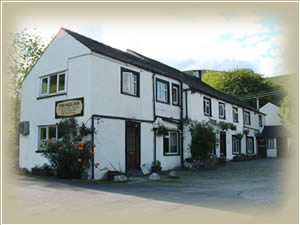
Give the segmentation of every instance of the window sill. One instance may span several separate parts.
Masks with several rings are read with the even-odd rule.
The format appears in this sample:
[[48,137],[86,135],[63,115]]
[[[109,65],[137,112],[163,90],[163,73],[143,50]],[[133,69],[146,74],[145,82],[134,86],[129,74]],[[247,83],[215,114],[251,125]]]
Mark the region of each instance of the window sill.
[[134,97],[139,98],[139,95],[130,94],[125,92],[122,92],[120,93],[125,95]]
[[206,114],[204,113],[205,116],[212,117],[212,114]]
[[170,105],[170,103],[169,102],[159,101],[161,100],[156,100],[156,102]]
[[48,98],[60,96],[64,95],[68,95],[67,94],[66,92],[62,93],[59,93],[51,95],[40,96],[36,98],[38,100]]
[[180,156],[180,153],[164,153],[164,156]]

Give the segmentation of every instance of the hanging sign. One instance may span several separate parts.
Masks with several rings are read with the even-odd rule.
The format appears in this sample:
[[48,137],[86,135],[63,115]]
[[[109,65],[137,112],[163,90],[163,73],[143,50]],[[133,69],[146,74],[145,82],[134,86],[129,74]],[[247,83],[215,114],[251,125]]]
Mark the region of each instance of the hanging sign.
[[84,98],[82,97],[83,98],[69,99],[70,100],[57,101],[55,104],[55,118],[73,117],[78,116],[83,116],[84,112]]

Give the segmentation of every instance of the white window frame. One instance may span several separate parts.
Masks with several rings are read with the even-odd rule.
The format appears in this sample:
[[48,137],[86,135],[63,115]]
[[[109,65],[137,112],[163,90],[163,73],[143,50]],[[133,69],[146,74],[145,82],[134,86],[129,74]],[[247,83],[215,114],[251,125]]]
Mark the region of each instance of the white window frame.
[[276,138],[267,138],[267,149],[276,149]]
[[[232,108],[233,122],[238,123],[239,122],[238,113],[238,108],[236,107],[232,107]],[[237,115],[237,120],[235,120],[235,115]]]
[[[172,84],[172,104],[175,105],[179,105],[179,87],[174,85],[174,87]],[[177,90],[175,91],[176,93],[175,92],[176,99],[174,99],[174,90]]]
[[204,115],[209,116],[211,116],[211,99],[210,99],[206,97],[205,96],[203,100],[204,102]]
[[[56,95],[61,93],[65,93],[66,91],[66,85],[67,75],[66,71],[61,72],[57,73],[56,73],[40,77],[40,90],[39,95],[42,96],[49,96]],[[50,93],[50,77],[53,77],[51,76],[56,76],[57,81],[56,82],[56,92],[52,93]],[[59,92],[59,79],[61,75],[64,75],[64,90],[60,90]],[[46,79],[47,79],[47,89],[46,93],[42,93],[43,89],[43,80]]]
[[[179,137],[179,132],[177,131],[168,131],[168,135],[165,135],[164,138],[168,137],[167,138],[169,139],[168,144],[169,142],[168,151],[169,152],[164,152],[164,155],[179,155],[180,153],[180,146],[179,139],[180,135]],[[177,140],[177,151],[175,152],[171,152],[171,134],[176,134]]]
[[225,103],[221,102],[219,102],[219,118],[221,119],[225,119],[226,118],[226,114]]
[[244,111],[244,124],[247,125],[251,125],[251,119],[250,116],[251,118],[251,113],[248,111]]
[[[168,89],[169,85],[166,83],[162,81],[158,80],[157,79],[156,84],[157,92],[156,90],[157,96],[157,101],[167,103],[169,103]],[[162,98],[164,92],[166,98],[164,99]],[[161,87],[165,87],[164,89]]]
[[239,142],[241,142],[240,139],[233,135],[232,138],[232,152],[234,155],[239,154],[240,154],[241,143]]
[[[138,94],[138,76],[132,72],[122,71],[122,92],[133,96],[137,96]],[[125,79],[127,79],[127,85],[126,87]]]
[[[55,125],[51,125],[39,126],[38,129],[39,129],[38,132],[39,133],[38,138],[38,143],[39,149],[42,143],[44,143],[41,141],[45,140],[43,141],[48,141],[49,139],[49,127],[56,127],[56,137],[55,139],[59,138],[58,137],[58,127],[54,124]],[[41,129],[44,129],[42,128],[46,128],[46,139],[41,139],[41,133],[42,135]]]

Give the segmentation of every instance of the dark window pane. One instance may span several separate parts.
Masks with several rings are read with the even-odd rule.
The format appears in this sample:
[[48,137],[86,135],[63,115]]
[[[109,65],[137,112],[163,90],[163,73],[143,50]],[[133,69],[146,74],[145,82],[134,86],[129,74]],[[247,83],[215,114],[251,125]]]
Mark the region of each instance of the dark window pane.
[[42,132],[40,134],[41,140],[46,139],[46,128],[41,128],[40,132]]
[[163,141],[164,153],[168,153],[169,151],[169,138],[168,137],[164,137]]
[[56,93],[57,91],[57,75],[52,75],[54,76],[50,76],[50,92],[48,93]]
[[61,74],[59,77],[59,91],[61,91],[65,90],[65,74]]
[[48,82],[48,78],[44,78],[42,81],[42,94],[47,94]]
[[48,139],[56,138],[56,126],[49,126],[48,130],[49,128],[48,133],[49,131]]

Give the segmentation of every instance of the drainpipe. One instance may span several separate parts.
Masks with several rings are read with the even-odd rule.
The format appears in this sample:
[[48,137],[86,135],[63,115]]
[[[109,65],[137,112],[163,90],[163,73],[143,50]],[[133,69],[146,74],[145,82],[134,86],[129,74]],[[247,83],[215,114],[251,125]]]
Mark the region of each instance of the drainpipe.
[[180,84],[180,88],[181,92],[180,97],[180,117],[181,125],[180,123],[181,137],[181,166],[183,169],[184,152],[184,148],[183,150],[184,142],[183,144],[184,140],[183,135],[184,127],[182,123],[183,119],[183,84],[181,80]]
[[[94,115],[92,115],[91,119],[91,123],[92,137],[92,152],[94,152]],[[93,153],[92,160],[92,179],[94,179],[94,155]]]
[[[153,102],[153,123],[155,123],[156,118],[156,114],[155,99],[155,73],[153,73],[152,76],[152,80],[153,86],[152,90]],[[154,150],[154,161],[156,161],[156,129],[158,128],[153,128],[153,134]]]

